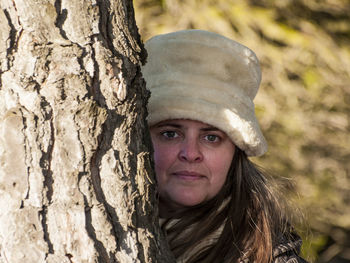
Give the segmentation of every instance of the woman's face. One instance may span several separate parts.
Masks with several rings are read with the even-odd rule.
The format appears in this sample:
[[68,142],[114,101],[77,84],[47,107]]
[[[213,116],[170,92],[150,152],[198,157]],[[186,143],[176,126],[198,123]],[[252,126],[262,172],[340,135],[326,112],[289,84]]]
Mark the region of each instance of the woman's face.
[[210,125],[198,121],[180,120],[169,120],[163,121],[151,127],[151,135],[154,148],[155,171],[157,177],[160,196],[160,213],[167,213],[164,211],[185,207],[193,206],[199,204],[212,198],[218,193],[224,184],[234,155],[235,146],[224,132]]

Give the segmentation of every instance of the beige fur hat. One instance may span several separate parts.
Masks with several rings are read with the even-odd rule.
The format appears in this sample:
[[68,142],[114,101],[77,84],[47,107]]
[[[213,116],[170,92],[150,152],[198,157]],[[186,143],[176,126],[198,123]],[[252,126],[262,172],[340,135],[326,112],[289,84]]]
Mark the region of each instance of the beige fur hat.
[[185,30],[156,36],[147,41],[145,45],[148,55],[148,61],[142,70],[148,88],[151,92],[148,108],[149,113],[148,122],[150,126],[167,119],[186,119],[197,120],[214,126],[225,132],[235,144],[249,156],[259,156],[265,153],[267,149],[267,144],[259,127],[255,114],[253,100],[258,90],[261,79],[261,73],[258,60],[254,53],[246,47],[232,40],[218,34],[200,30]]

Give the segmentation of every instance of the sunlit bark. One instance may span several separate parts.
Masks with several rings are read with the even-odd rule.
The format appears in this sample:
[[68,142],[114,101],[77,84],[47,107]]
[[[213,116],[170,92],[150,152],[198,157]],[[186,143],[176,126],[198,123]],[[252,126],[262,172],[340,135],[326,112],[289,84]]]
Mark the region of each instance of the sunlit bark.
[[153,206],[156,201],[154,178],[150,164],[149,137],[145,120],[146,113],[145,106],[149,95],[140,74],[140,64],[146,57],[138,34],[131,1],[124,0],[108,1],[61,0],[1,0],[0,19],[0,59],[1,63],[0,98],[0,262],[172,262],[159,230],[156,210]]

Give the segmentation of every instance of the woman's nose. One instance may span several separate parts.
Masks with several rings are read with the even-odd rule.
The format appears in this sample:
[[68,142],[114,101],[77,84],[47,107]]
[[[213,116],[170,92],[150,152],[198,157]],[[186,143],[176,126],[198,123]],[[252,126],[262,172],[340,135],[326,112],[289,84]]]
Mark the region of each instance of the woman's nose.
[[185,139],[182,143],[181,148],[179,154],[179,158],[181,161],[194,162],[199,162],[203,160],[203,155],[200,149],[200,147],[198,143],[195,139]]

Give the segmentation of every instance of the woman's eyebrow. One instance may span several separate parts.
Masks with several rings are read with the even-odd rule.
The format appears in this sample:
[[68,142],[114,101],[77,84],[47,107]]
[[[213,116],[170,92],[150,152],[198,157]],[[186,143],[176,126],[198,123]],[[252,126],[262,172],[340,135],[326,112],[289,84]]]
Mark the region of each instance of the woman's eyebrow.
[[171,127],[177,128],[181,128],[182,126],[177,124],[169,123],[163,123],[155,126],[158,128],[165,127],[169,126],[168,127],[170,126]]
[[[156,127],[158,128],[167,127],[182,128],[183,126],[179,124],[172,123],[168,123],[164,122],[166,123],[162,123],[155,126]],[[211,126],[207,127],[200,128],[200,131],[221,131],[221,130],[215,127]]]
[[221,130],[215,127],[204,127],[206,128],[202,128],[199,130],[204,131],[219,131]]

